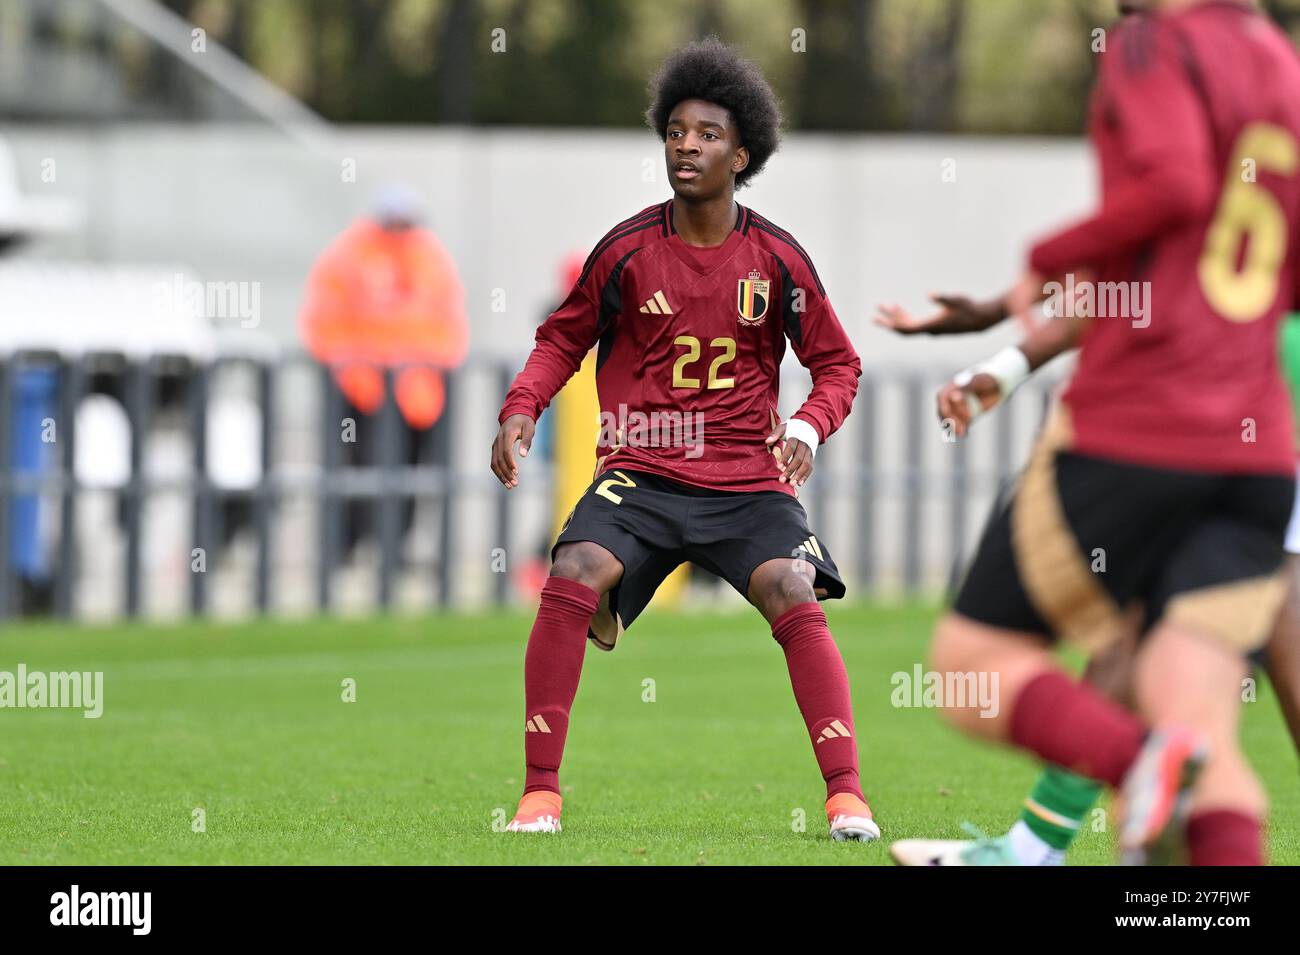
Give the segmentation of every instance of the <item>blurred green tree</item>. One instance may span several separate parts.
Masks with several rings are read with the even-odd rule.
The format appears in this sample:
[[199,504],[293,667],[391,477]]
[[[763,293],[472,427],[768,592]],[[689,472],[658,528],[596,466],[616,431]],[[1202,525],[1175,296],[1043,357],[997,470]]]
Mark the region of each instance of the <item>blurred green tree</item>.
[[[162,0],[168,8],[204,27],[211,36],[331,120],[342,122],[627,126],[641,123],[647,77],[667,51],[692,38],[713,33],[741,46],[766,70],[782,97],[790,127],[820,130],[880,130],[988,133],[1074,133],[1082,128],[1096,39],[1118,16],[1115,0],[636,0]],[[1300,0],[1261,0],[1267,12],[1300,39]]]

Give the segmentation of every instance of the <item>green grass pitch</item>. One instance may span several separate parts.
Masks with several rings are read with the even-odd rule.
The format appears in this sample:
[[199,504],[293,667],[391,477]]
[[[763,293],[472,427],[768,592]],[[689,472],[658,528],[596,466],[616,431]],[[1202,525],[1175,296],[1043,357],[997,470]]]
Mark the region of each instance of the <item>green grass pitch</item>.
[[[502,833],[492,827],[512,814],[522,779],[522,658],[530,618],[524,614],[98,628],[11,626],[0,637],[0,670],[103,670],[104,716],[85,720],[79,711],[0,709],[0,863],[214,864],[311,863],[888,864],[887,841],[910,836],[957,837],[962,819],[997,833],[1011,822],[1036,770],[1027,759],[957,737],[932,710],[892,707],[890,675],[921,662],[936,609],[829,606],[830,621],[851,673],[864,784],[885,837],[879,845],[835,844],[826,838],[822,786],[780,652],[757,613],[647,615],[609,655],[589,648],[563,769],[565,831],[557,836]],[[1271,851],[1274,863],[1300,863],[1300,790],[1297,761],[1271,694],[1262,682],[1258,701],[1245,706],[1244,739],[1272,797]],[[1074,863],[1106,863],[1111,859],[1111,834],[1090,824],[1070,856]],[[356,680],[356,702],[342,701],[344,679]],[[192,831],[198,808],[205,810],[205,832]]]

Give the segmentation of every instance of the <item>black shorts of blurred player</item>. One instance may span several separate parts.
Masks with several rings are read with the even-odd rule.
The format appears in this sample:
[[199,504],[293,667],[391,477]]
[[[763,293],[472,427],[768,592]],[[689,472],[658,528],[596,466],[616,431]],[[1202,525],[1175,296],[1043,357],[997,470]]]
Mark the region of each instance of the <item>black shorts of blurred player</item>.
[[1258,649],[1267,637],[1283,597],[1283,536],[1295,494],[1295,481],[1282,476],[1209,474],[1139,466],[1077,454],[1053,443],[1047,434],[1015,487],[994,512],[954,601],[955,612],[990,626],[1039,635],[1046,640],[1063,640],[1095,652],[1136,625],[1144,634],[1162,619],[1183,622],[1246,655]]

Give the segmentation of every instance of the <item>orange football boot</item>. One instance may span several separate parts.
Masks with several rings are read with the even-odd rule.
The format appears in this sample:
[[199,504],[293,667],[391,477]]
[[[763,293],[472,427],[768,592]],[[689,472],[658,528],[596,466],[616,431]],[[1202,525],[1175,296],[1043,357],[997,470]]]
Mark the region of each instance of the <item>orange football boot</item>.
[[547,790],[536,790],[522,795],[515,817],[507,826],[505,831],[516,832],[533,832],[556,833],[561,831],[560,819],[562,803],[562,797],[557,793]]
[[826,811],[832,839],[838,841],[873,841],[880,838],[880,831],[872,816],[872,811],[866,802],[851,793],[840,792],[833,795],[826,801]]

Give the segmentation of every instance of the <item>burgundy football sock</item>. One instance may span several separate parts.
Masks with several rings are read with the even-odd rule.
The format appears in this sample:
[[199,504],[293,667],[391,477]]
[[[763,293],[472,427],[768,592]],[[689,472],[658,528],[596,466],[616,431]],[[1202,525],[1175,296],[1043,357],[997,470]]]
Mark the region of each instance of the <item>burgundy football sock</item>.
[[1263,837],[1261,820],[1241,812],[1227,809],[1214,809],[1193,814],[1188,821],[1187,836],[1190,864],[1194,866],[1263,866]]
[[1137,718],[1090,687],[1077,682],[1064,673],[1052,671],[1033,678],[1022,690],[1012,706],[1010,740],[1050,762],[1117,787],[1136,758],[1144,740],[1146,729]]
[[550,790],[559,793],[559,772],[568,726],[569,714],[579,684],[590,619],[597,609],[600,597],[590,588],[570,579],[550,576],[542,588],[540,605],[528,642],[525,657],[526,726],[525,735],[526,775],[524,792]]
[[823,610],[815,601],[791,607],[772,624],[773,635],[785,654],[795,698],[812,739],[815,755],[827,786],[827,797],[843,791],[862,798],[848,677],[841,655],[828,628]]

